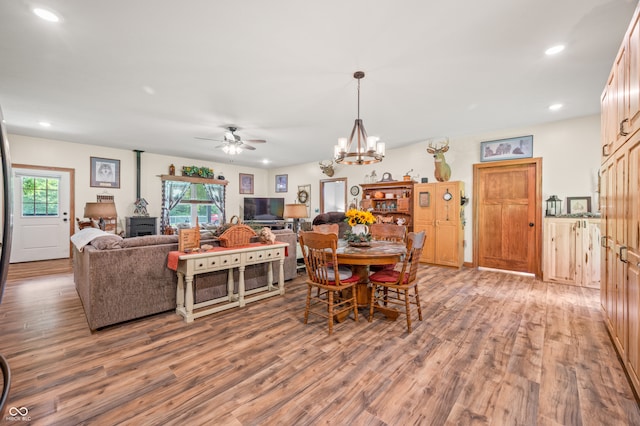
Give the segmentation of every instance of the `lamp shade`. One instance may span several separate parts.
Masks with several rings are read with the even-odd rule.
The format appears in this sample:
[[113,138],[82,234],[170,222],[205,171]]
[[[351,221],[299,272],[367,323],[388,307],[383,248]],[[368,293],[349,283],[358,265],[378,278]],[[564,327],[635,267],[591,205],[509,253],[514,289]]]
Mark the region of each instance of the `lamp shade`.
[[283,217],[288,218],[293,218],[295,219],[300,218],[304,218],[308,217],[307,208],[305,204],[285,204]]
[[115,207],[115,203],[111,202],[90,202],[86,204],[84,210],[84,217],[89,218],[104,218],[115,217],[117,216],[117,212]]

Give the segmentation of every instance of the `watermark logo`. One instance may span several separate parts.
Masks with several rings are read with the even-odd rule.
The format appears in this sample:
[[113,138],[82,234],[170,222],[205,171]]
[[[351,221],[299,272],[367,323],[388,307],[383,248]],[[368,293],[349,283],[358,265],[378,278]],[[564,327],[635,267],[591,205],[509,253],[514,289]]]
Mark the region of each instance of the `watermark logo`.
[[5,420],[10,421],[31,421],[31,417],[28,415],[29,411],[27,407],[10,407],[9,412],[9,416],[5,416]]

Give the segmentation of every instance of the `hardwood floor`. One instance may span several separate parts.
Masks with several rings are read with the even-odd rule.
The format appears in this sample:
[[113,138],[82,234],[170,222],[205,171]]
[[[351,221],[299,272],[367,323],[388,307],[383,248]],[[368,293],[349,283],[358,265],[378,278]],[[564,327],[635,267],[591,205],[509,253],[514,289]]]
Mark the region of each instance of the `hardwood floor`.
[[459,270],[421,266],[420,288],[424,321],[414,320],[414,331],[408,335],[403,317],[392,323],[378,313],[371,324],[363,314],[358,323],[348,320],[337,325],[329,338],[325,321],[312,316],[308,325],[302,324],[306,288],[301,277],[287,283],[287,294],[238,309],[184,323],[177,314],[169,312],[90,333],[70,272],[61,272],[41,277],[21,278],[18,268],[12,268],[0,312],[0,351],[9,361],[13,373],[11,391],[1,419],[5,420],[10,407],[27,407],[32,424],[180,424],[254,425],[259,424],[383,424],[604,425],[640,425],[640,411],[604,326],[596,290],[541,282],[530,278],[487,271]]

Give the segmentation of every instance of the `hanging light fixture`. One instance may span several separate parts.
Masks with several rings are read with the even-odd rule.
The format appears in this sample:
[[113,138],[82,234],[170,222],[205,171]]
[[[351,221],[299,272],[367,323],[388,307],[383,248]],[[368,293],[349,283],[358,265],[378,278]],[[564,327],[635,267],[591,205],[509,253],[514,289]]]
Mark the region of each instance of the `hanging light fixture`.
[[229,142],[222,147],[223,152],[230,155],[234,155],[239,154],[242,152],[242,148],[237,143],[233,142]]
[[[379,138],[373,136],[368,137],[361,118],[360,117],[360,81],[365,75],[363,71],[356,71],[353,76],[358,80],[358,101],[357,118],[349,138],[338,138],[338,144],[334,148],[334,160],[338,163],[350,165],[360,165],[381,162],[385,155],[385,143],[379,142]],[[356,136],[356,144],[354,144],[354,136]]]

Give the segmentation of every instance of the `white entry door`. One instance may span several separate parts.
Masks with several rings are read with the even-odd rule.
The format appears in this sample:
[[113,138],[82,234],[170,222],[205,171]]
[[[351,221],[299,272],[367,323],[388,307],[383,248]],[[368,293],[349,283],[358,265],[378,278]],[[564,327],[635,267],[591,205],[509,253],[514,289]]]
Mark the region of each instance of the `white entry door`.
[[10,263],[62,258],[69,258],[70,218],[69,212],[70,206],[70,173],[63,171],[13,168],[14,202],[13,214],[14,222]]

